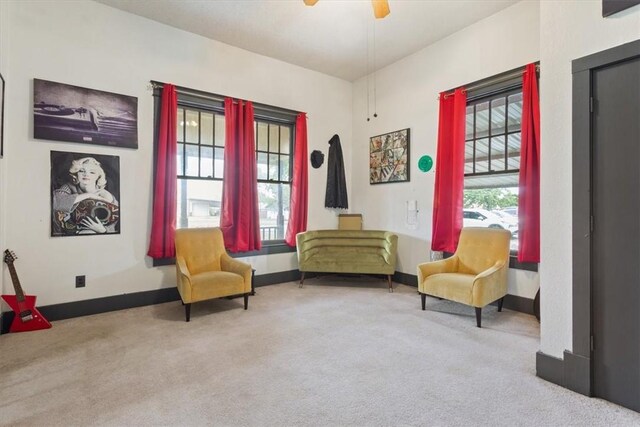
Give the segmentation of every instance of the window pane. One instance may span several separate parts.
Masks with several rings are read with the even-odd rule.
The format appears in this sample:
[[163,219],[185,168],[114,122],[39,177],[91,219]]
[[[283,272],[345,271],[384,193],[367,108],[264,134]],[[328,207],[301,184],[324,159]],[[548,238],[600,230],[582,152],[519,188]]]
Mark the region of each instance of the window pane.
[[521,125],[522,107],[522,92],[517,94],[511,95],[508,98],[508,131],[511,132],[520,130]]
[[474,112],[473,109],[473,105],[471,105],[466,107],[466,134],[465,139],[468,140],[473,139],[473,132],[474,128],[473,117]]
[[518,170],[520,167],[520,158],[521,138],[521,134],[520,132],[508,135],[508,170]]
[[492,135],[500,134],[505,132],[505,110],[506,98],[499,98],[491,101],[491,131]]
[[260,180],[267,180],[268,178],[267,154],[258,152],[257,155],[257,179]]
[[264,151],[268,151],[268,124],[260,122],[258,122],[257,129],[257,133],[256,137],[258,142],[257,146],[257,150]]
[[198,177],[198,165],[199,163],[198,146],[190,145],[186,145],[186,169],[184,175]]
[[290,178],[289,169],[290,157],[287,155],[281,155],[280,158],[280,178],[278,178],[282,181],[288,181]]
[[505,171],[505,135],[500,136],[491,138],[491,171]]
[[203,146],[200,150],[200,177],[209,178],[213,177],[213,147],[209,147]]
[[271,124],[269,126],[269,151],[273,153],[275,153],[279,152],[279,143],[280,137],[279,132],[280,126]]
[[202,180],[178,179],[177,192],[177,228],[184,228],[209,227],[219,227],[222,189],[222,181]]
[[180,108],[179,108],[177,112],[177,141],[182,142],[184,142],[184,109]]
[[201,123],[200,138],[201,144],[206,145],[213,145],[214,114],[210,113],[201,112],[201,119],[200,125]]
[[473,173],[473,140],[469,141],[467,141],[465,145],[465,169],[464,173],[467,174]]
[[[512,235],[510,244],[510,248],[513,252],[518,250],[518,187],[516,186],[500,186],[492,185],[492,186],[472,188],[474,189],[465,188],[463,198],[463,226],[486,227],[502,228],[511,231]],[[496,181],[502,179],[502,176],[494,176],[489,178],[484,178]]]
[[190,110],[186,110],[186,118],[185,123],[186,133],[185,142],[198,143],[199,135],[198,128],[199,130],[199,119],[197,111]]
[[178,143],[177,146],[177,175],[183,175],[184,173],[184,144]]
[[280,153],[287,154],[291,153],[290,152],[291,136],[291,131],[289,127],[287,126],[282,126],[280,130]]
[[222,148],[217,148],[216,146],[215,150],[214,173],[214,177],[217,178],[223,178],[224,168],[224,149]]
[[479,138],[488,136],[489,128],[489,102],[487,101],[476,105],[476,138]]
[[488,162],[489,138],[484,138],[476,141],[476,168],[475,172],[478,173],[484,172],[488,172]]
[[290,191],[290,184],[258,183],[259,212],[260,220],[261,237],[263,241],[284,239],[289,217]]
[[278,170],[279,168],[279,156],[276,154],[269,154],[269,170],[268,179],[273,180],[278,180],[279,178]]
[[223,115],[219,115],[215,114],[215,145],[220,146],[225,146],[225,118]]

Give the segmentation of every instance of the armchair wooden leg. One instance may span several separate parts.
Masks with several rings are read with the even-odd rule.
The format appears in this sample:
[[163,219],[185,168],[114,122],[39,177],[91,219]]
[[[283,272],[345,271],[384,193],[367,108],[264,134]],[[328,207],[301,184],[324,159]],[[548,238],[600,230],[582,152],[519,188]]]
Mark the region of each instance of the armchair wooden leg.
[[476,307],[475,310],[476,315],[476,319],[477,327],[480,328],[481,328],[481,316],[482,308],[478,307]]
[[504,297],[503,297],[499,300],[498,305],[498,312],[501,312],[502,310],[504,299]]
[[389,292],[393,292],[392,280],[392,276],[391,275],[387,275],[389,290]]
[[185,314],[186,322],[189,322],[190,320],[190,315],[191,303],[186,303],[188,304],[184,304],[185,308]]
[[244,295],[244,310],[247,310],[248,306],[248,300],[249,294],[247,293],[245,294]]
[[421,298],[422,310],[424,311],[426,307],[426,294],[422,293],[420,293]]
[[302,288],[304,280],[305,274],[304,272],[301,272],[301,277],[300,281],[299,288]]

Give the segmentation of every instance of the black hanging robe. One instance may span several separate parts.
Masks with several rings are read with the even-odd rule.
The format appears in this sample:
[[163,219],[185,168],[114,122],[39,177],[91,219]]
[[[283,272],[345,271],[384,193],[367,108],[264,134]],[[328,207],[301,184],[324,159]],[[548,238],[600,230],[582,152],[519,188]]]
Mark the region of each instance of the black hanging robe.
[[348,209],[348,202],[344,164],[342,151],[339,137],[336,133],[329,141],[330,146],[328,156],[327,182],[325,200],[325,208],[331,208]]

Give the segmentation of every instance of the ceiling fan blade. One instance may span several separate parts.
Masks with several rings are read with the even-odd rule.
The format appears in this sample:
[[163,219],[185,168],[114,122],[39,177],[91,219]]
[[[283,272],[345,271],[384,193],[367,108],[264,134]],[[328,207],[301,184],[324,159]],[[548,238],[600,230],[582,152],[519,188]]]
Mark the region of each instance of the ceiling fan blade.
[[308,6],[312,6],[316,4],[318,0],[303,0],[304,4]]
[[387,16],[390,12],[390,10],[389,5],[387,0],[371,0],[374,11],[374,15],[376,19],[381,19]]

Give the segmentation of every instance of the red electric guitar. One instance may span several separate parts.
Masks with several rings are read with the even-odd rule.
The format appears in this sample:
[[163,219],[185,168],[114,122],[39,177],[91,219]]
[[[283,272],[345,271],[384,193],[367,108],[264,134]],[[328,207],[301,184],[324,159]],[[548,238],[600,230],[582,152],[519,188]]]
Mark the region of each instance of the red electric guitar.
[[17,257],[14,252],[7,249],[4,253],[4,261],[8,266],[12,280],[16,295],[2,295],[2,297],[15,313],[13,321],[10,327],[10,332],[21,332],[52,328],[51,325],[35,307],[36,296],[32,295],[25,295],[23,291],[14,266],[13,264]]

